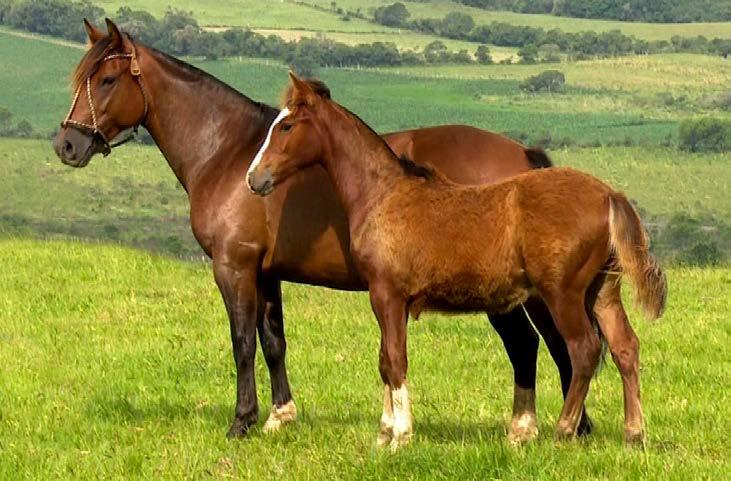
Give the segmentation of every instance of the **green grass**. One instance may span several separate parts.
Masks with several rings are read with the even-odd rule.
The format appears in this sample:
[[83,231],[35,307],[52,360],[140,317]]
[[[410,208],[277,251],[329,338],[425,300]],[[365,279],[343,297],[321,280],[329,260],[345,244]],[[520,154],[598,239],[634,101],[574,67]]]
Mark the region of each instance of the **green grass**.
[[[411,18],[443,18],[446,14],[457,11],[471,15],[477,25],[494,22],[503,22],[515,25],[522,25],[546,29],[558,28],[567,32],[619,30],[626,34],[649,40],[668,40],[674,35],[691,37],[703,35],[710,39],[714,37],[727,38],[731,37],[731,22],[692,23],[686,24],[664,24],[558,17],[550,15],[526,14],[503,11],[492,11],[471,7],[449,0],[433,0],[425,2],[405,2],[407,8],[411,14]],[[370,15],[376,7],[395,3],[391,0],[338,0],[337,5],[349,10],[359,7]],[[331,0],[303,0],[307,3],[329,8]]]
[[[540,354],[538,388],[540,439],[523,449],[510,449],[504,440],[512,391],[512,375],[500,342],[482,316],[428,316],[410,325],[410,377],[414,401],[416,435],[412,445],[395,454],[377,451],[374,446],[382,393],[377,368],[378,331],[364,295],[293,285],[284,288],[290,378],[300,411],[299,421],[275,436],[264,436],[257,427],[246,440],[227,441],[224,436],[233,411],[234,383],[227,319],[207,265],[182,263],[116,247],[78,243],[11,240],[0,242],[0,342],[0,479],[268,479],[276,475],[284,479],[716,479],[729,470],[727,360],[723,357],[730,340],[731,272],[727,269],[669,270],[670,292],[668,310],[660,322],[649,324],[632,310],[630,316],[642,343],[642,395],[650,439],[645,453],[622,446],[622,399],[620,378],[611,364],[593,382],[587,405],[596,423],[596,432],[586,442],[556,443],[552,434],[561,403],[556,372],[544,349]],[[260,355],[256,367],[260,405],[265,413],[269,400],[269,379]]]

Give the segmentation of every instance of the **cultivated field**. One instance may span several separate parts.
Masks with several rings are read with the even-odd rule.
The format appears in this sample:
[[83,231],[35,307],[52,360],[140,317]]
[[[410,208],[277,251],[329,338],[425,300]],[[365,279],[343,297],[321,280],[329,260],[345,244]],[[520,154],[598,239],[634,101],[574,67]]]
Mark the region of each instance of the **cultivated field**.
[[[596,423],[596,433],[583,442],[556,443],[552,432],[561,404],[557,375],[544,349],[540,354],[538,402],[541,432],[538,441],[521,449],[512,449],[504,442],[512,393],[512,375],[500,342],[482,316],[443,317],[430,314],[410,325],[410,366],[416,433],[412,445],[395,454],[376,451],[374,444],[382,394],[377,368],[378,332],[365,296],[287,284],[284,289],[290,377],[301,414],[297,424],[272,437],[255,428],[248,439],[227,442],[224,435],[233,412],[234,374],[229,345],[228,323],[208,266],[162,259],[140,252],[94,244],[10,240],[0,242],[0,342],[0,479],[228,479],[405,479],[716,479],[729,469],[728,428],[729,409],[726,349],[730,341],[728,315],[731,305],[731,272],[727,269],[669,270],[670,300],[665,318],[651,325],[632,310],[632,320],[642,342],[643,403],[650,436],[646,452],[623,447],[621,382],[613,365],[607,366],[593,382],[587,405]],[[268,375],[260,358],[256,369],[261,407],[265,413],[269,402]]]

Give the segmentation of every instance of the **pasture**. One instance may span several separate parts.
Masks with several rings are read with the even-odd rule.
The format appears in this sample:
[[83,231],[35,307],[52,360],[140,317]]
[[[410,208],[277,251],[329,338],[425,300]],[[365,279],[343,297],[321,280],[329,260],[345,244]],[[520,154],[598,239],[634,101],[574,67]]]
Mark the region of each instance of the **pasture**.
[[[227,441],[224,436],[233,410],[234,382],[227,320],[208,265],[175,261],[119,247],[73,242],[42,242],[13,239],[0,241],[0,341],[0,479],[226,479],[264,479],[273,476],[289,479],[715,479],[729,468],[728,430],[729,406],[727,387],[731,272],[727,269],[669,269],[670,299],[666,316],[655,324],[646,323],[633,309],[630,315],[642,343],[643,402],[650,436],[646,452],[623,447],[621,382],[611,362],[593,382],[587,405],[596,423],[596,433],[584,441],[562,443],[553,441],[553,428],[561,403],[557,374],[544,349],[540,353],[538,388],[539,440],[521,449],[511,449],[504,440],[512,393],[512,375],[499,340],[482,316],[427,316],[410,325],[411,378],[416,423],[413,444],[396,454],[376,450],[374,443],[382,393],[377,368],[378,332],[365,295],[285,284],[284,295],[290,377],[301,414],[298,423],[271,437],[254,428],[247,440]],[[268,372],[261,358],[256,369],[262,418],[269,404]]]
[[[130,144],[80,170],[63,166],[52,151],[50,139],[0,139],[0,474],[0,479],[558,479],[719,479],[731,470],[728,345],[731,332],[731,228],[731,165],[728,154],[692,154],[676,150],[679,121],[694,115],[728,118],[728,111],[710,101],[728,94],[731,64],[717,57],[684,54],[665,54],[537,65],[444,65],[361,70],[324,68],[317,73],[331,88],[334,96],[381,132],[445,123],[469,124],[535,141],[565,139],[567,146],[550,150],[554,162],[592,172],[636,200],[652,234],[680,215],[693,218],[695,232],[680,224],[673,234],[683,239],[699,235],[716,243],[726,259],[720,267],[686,268],[668,264],[669,298],[666,316],[650,324],[632,307],[628,312],[641,341],[642,398],[648,433],[647,450],[627,449],[622,442],[622,387],[611,357],[592,385],[587,403],[596,430],[589,438],[572,442],[554,442],[553,431],[562,405],[558,375],[544,345],[540,349],[538,387],[539,439],[517,450],[506,443],[512,396],[512,371],[499,339],[482,316],[427,314],[409,326],[410,373],[416,435],[411,445],[394,454],[374,447],[383,391],[377,370],[379,332],[366,295],[284,283],[283,290],[288,347],[287,365],[299,416],[297,423],[270,437],[260,431],[270,403],[269,375],[260,352],[255,366],[261,420],[246,439],[231,441],[224,438],[233,414],[235,373],[227,317],[208,264],[190,231],[187,196],[156,148]],[[70,104],[69,74],[83,53],[82,45],[0,28],[0,106],[48,137],[66,113]],[[347,43],[391,41],[403,49],[420,48],[437,37],[389,28],[355,18],[346,22],[330,11],[331,0],[222,1],[184,0],[173,4],[192,13],[206,28],[247,27],[289,38],[320,35]],[[413,18],[440,17],[455,10],[471,14],[478,25],[494,21],[571,31],[616,29],[648,40],[697,35],[731,37],[731,24],[643,24],[486,11],[445,0],[406,3]],[[276,61],[244,58],[207,61],[185,58],[256,100],[276,104],[287,81],[286,66]],[[518,87],[529,76],[554,67],[567,75],[567,89],[561,94],[526,95]],[[161,16],[171,1],[97,1],[111,15],[123,4]],[[338,0],[337,7],[367,11],[394,0]],[[655,237],[655,250],[669,257],[671,237]],[[475,50],[474,43],[444,40],[450,48]],[[497,61],[515,49],[489,47]]]

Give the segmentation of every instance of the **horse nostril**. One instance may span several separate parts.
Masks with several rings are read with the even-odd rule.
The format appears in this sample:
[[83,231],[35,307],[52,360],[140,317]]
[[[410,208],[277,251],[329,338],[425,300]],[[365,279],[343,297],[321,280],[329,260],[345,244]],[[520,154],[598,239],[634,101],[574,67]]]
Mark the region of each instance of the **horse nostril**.
[[65,154],[69,156],[73,154],[74,150],[72,143],[67,140],[65,141],[64,142],[64,150]]

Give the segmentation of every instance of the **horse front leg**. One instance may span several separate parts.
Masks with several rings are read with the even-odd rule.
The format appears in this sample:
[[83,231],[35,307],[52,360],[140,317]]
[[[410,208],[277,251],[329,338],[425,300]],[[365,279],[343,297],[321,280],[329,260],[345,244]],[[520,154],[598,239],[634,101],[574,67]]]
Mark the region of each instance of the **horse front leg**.
[[413,431],[413,425],[410,401],[406,378],[408,365],[406,332],[408,315],[406,302],[391,290],[384,286],[371,285],[370,292],[371,305],[381,330],[381,344],[379,358],[379,368],[384,385],[384,403],[377,443],[380,447],[389,443],[392,450],[396,449],[410,441]]
[[286,349],[282,303],[281,298],[281,286],[279,280],[268,280],[263,283],[261,293],[264,298],[264,312],[257,325],[261,345],[270,375],[272,396],[272,405],[270,414],[263,428],[264,433],[271,433],[279,430],[283,425],[295,421],[297,414],[297,410],[291,394],[285,363]]
[[257,318],[261,316],[262,307],[257,284],[257,269],[256,264],[245,266],[214,258],[214,277],[224,300],[230,323],[230,331],[237,376],[235,417],[228,433],[228,437],[240,437],[245,435],[250,427],[258,421],[258,405],[255,381],[254,364],[256,349],[256,334]]

